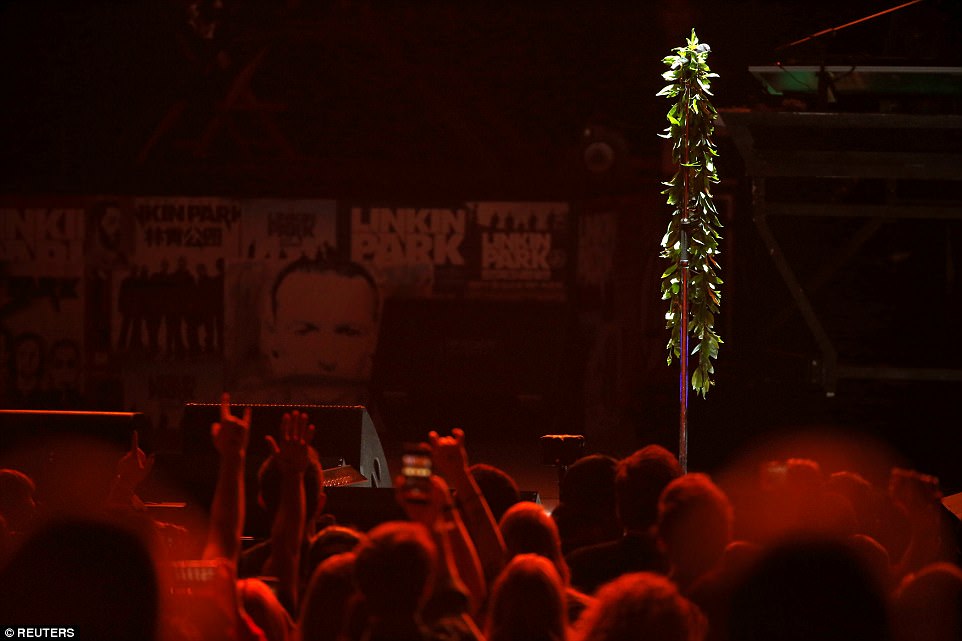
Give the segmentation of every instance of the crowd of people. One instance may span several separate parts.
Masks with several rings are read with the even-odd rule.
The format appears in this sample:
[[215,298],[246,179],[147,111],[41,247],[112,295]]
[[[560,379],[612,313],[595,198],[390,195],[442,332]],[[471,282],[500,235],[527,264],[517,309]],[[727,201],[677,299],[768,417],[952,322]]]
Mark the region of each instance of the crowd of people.
[[[962,583],[957,536],[944,511],[937,479],[913,470],[893,468],[887,488],[878,488],[854,471],[824,472],[816,460],[798,458],[765,463],[750,487],[729,491],[701,472],[684,473],[672,452],[651,444],[620,460],[596,453],[574,462],[561,482],[559,504],[550,514],[538,503],[522,500],[514,479],[495,466],[469,460],[463,431],[427,435],[434,473],[416,488],[399,476],[395,494],[408,520],[387,520],[364,532],[325,513],[324,476],[309,416],[296,411],[285,414],[269,444],[272,454],[259,469],[257,488],[244,488],[251,415],[233,416],[227,394],[210,434],[219,456],[217,486],[203,533],[153,519],[136,492],[151,473],[155,460],[140,449],[136,436],[118,464],[112,487],[98,509],[47,511],[35,501],[38,489],[33,478],[15,469],[0,469],[0,624],[70,628],[82,639],[298,641],[806,641],[939,641],[962,638]],[[251,545],[244,542],[246,491],[256,492],[273,525],[268,538]]]

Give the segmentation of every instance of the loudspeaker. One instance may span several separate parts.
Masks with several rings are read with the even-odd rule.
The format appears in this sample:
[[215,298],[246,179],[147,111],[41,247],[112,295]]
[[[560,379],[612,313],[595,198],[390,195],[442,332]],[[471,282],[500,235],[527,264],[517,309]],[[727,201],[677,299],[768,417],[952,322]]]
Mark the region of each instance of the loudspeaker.
[[962,492],[942,498],[942,503],[946,510],[954,516],[957,521],[962,521]]
[[[312,443],[322,460],[341,459],[358,470],[368,480],[360,487],[375,488],[392,486],[392,478],[378,432],[366,407],[345,405],[233,404],[230,412],[239,417],[246,407],[251,407],[252,415],[245,476],[247,500],[248,531],[255,534],[268,532],[270,525],[263,522],[263,512],[256,503],[258,469],[271,452],[264,438],[269,435],[277,439],[283,414],[296,410],[307,413],[316,430]],[[184,442],[184,453],[181,466],[176,474],[190,495],[188,499],[196,502],[205,509],[209,507],[215,486],[219,459],[211,438],[211,424],[220,420],[220,403],[186,403],[181,426]]]
[[123,448],[129,448],[132,431],[138,430],[141,438],[146,437],[148,422],[143,414],[126,412],[63,411],[28,410],[0,410],[0,452],[5,452],[27,445],[54,442],[63,437],[78,437],[94,440]]
[[521,490],[519,492],[520,500],[535,503],[539,505],[543,505],[543,503],[539,492],[535,490]]
[[143,444],[149,437],[149,424],[144,414],[127,412],[0,410],[0,467],[14,468],[26,473],[37,483],[39,499],[51,509],[63,507],[76,509],[89,503],[99,508],[107,496],[119,460],[130,447],[132,431],[137,430]]
[[[313,446],[322,458],[341,458],[368,479],[363,485],[367,487],[391,487],[392,480],[379,436],[372,419],[366,408],[361,406],[334,405],[238,404],[231,407],[232,414],[239,416],[248,405],[252,409],[251,430],[248,452],[248,467],[257,468],[269,454],[269,448],[265,441],[265,436],[270,435],[277,439],[282,415],[296,410],[308,414],[309,420],[315,427]],[[220,403],[186,403],[182,424],[186,454],[192,455],[205,452],[216,460],[217,455],[211,439],[210,426],[220,418]]]

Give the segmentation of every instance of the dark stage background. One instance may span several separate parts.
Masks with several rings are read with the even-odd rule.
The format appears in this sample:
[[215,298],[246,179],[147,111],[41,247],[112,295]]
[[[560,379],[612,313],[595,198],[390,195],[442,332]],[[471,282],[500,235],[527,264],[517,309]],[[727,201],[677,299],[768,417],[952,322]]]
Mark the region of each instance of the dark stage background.
[[[6,358],[16,335],[31,329],[46,343],[68,338],[78,347],[81,369],[64,394],[47,394],[41,403],[143,411],[153,420],[152,446],[178,452],[178,416],[184,400],[211,400],[252,358],[229,341],[245,332],[254,343],[258,329],[230,320],[239,295],[218,300],[228,326],[219,347],[192,357],[162,359],[119,350],[121,282],[135,264],[154,272],[186,255],[214,276],[225,258],[228,284],[242,262],[276,260],[286,237],[268,226],[272,212],[307,214],[314,228],[292,252],[328,249],[370,261],[379,271],[383,302],[379,341],[363,400],[372,406],[388,453],[431,430],[464,426],[474,456],[503,466],[548,499],[556,495],[551,468],[540,467],[537,438],[544,433],[584,432],[590,450],[622,455],[649,441],[677,447],[676,369],[665,367],[657,249],[669,213],[658,192],[666,171],[659,137],[668,103],[659,98],[661,58],[693,28],[711,46],[718,108],[784,110],[780,97],[766,95],[747,66],[777,62],[958,66],[958,3],[930,1],[800,49],[776,52],[779,45],[888,7],[888,2],[391,2],[227,1],[219,14],[210,3],[168,0],[12,1],[0,8],[0,84],[5,98],[0,125],[0,237]],[[724,220],[722,346],[715,388],[706,400],[693,398],[690,419],[691,468],[719,472],[755,445],[776,443],[781,434],[812,426],[837,436],[866,438],[898,453],[890,459],[940,476],[948,493],[962,490],[959,382],[840,380],[830,397],[818,374],[819,351],[753,223],[752,184],[739,151],[722,127],[719,200]],[[887,220],[856,251],[844,252],[860,222],[835,218],[772,221],[841,358],[868,366],[958,368],[960,220]],[[405,208],[465,211],[465,249],[496,226],[477,203],[545,216],[526,230],[551,236],[553,268],[525,286],[486,288],[479,250],[465,250],[465,265],[396,263],[357,254],[358,211]],[[162,220],[137,214],[162,205],[206,206],[225,217],[204,220],[208,240],[196,246],[168,235]],[[121,211],[124,260],[96,250],[97,221],[106,201]],[[882,197],[886,183],[854,180],[833,188],[832,203]],[[925,193],[958,212],[958,181],[922,182]],[[594,172],[583,154],[596,141],[611,150],[610,162]],[[900,108],[890,102],[850,105],[862,111]],[[956,102],[911,107],[958,113]],[[790,107],[814,111],[814,102]]]

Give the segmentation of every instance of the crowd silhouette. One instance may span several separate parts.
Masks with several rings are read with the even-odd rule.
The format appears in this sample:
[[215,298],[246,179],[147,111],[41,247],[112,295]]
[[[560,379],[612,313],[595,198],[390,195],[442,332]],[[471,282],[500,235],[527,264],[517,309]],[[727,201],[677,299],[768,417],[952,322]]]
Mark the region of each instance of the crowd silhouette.
[[[155,458],[142,451],[137,434],[117,464],[114,482],[98,509],[53,510],[35,500],[43,488],[21,470],[0,469],[0,620],[5,626],[73,627],[78,638],[158,640],[371,641],[949,641],[962,636],[962,578],[957,541],[946,518],[937,479],[914,470],[893,468],[887,487],[876,487],[852,469],[826,474],[817,460],[798,458],[765,462],[737,502],[706,473],[683,473],[673,453],[653,444],[620,459],[594,453],[575,462],[562,482],[559,504],[550,515],[541,504],[522,500],[515,481],[501,469],[469,459],[464,432],[426,434],[435,470],[423,492],[406,492],[404,477],[396,479],[396,497],[408,520],[387,520],[364,532],[325,513],[326,497],[314,427],[308,414],[286,413],[267,443],[271,454],[259,470],[257,488],[244,487],[252,414],[233,415],[227,394],[210,435],[219,458],[215,491],[203,532],[152,519],[136,493],[154,469]],[[256,493],[272,524],[268,538],[253,545],[243,540],[247,491]]]

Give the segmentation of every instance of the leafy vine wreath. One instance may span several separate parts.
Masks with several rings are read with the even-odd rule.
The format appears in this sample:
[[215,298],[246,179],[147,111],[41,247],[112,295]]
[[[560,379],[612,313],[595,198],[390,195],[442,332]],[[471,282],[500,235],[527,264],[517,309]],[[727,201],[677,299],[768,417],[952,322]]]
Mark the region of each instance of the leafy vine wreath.
[[[718,257],[721,225],[710,188],[719,181],[716,171],[717,149],[712,140],[717,112],[710,101],[710,79],[719,75],[710,72],[707,60],[711,48],[705,43],[700,43],[693,29],[686,46],[677,48],[662,61],[670,67],[662,76],[669,84],[656,94],[676,100],[667,114],[669,125],[660,136],[672,142],[672,158],[678,169],[662,192],[674,210],[662,243],[661,256],[672,261],[661,277],[662,299],[670,301],[665,323],[671,334],[667,345],[669,366],[687,347],[689,332],[698,342],[690,353],[699,357],[691,378],[691,388],[704,397],[712,385],[713,363],[722,340],[714,330],[714,319],[719,310],[721,296]],[[687,323],[683,323],[683,299],[687,293]]]

